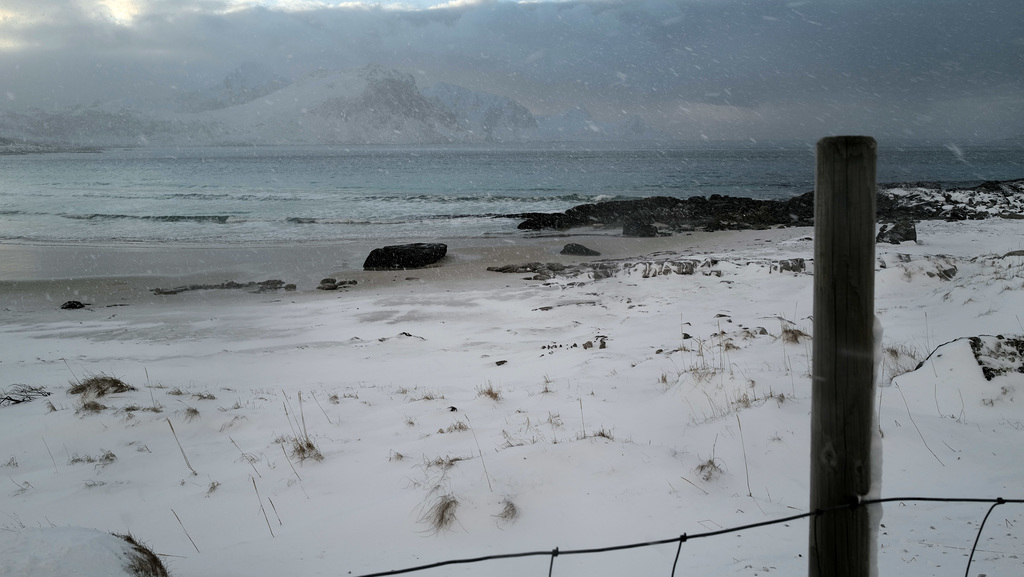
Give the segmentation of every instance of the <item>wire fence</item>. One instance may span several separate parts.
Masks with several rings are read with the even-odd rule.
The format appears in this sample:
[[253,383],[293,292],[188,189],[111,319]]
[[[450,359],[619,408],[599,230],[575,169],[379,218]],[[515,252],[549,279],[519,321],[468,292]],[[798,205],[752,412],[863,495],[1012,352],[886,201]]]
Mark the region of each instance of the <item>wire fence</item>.
[[675,537],[651,541],[595,548],[562,550],[557,547],[551,550],[532,551],[447,560],[419,566],[362,575],[357,577],[380,577],[412,573],[447,566],[479,563],[489,561],[547,556],[551,557],[547,577],[552,577],[556,558],[560,556],[594,554],[643,548],[678,543],[670,577],[675,577],[677,567],[683,544],[688,541],[719,536],[809,518],[813,521],[822,515],[829,512],[894,502],[982,503],[991,504],[978,528],[977,534],[969,556],[965,573],[965,577],[969,575],[971,565],[986,522],[994,509],[1002,504],[1024,504],[1024,499],[980,498],[902,497],[891,497],[878,499],[863,499],[851,503],[751,524],[692,534],[685,534]]

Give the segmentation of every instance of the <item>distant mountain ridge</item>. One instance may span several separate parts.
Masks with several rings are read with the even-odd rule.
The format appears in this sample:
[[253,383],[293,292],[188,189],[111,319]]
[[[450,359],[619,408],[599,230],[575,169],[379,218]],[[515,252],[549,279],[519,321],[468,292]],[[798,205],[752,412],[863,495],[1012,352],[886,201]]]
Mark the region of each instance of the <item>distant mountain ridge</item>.
[[354,144],[414,144],[487,142],[665,140],[669,137],[650,128],[637,116],[618,124],[598,123],[583,106],[575,107],[560,116],[538,117],[514,99],[443,83],[421,90],[412,74],[376,66],[344,71],[319,70],[291,83],[263,65],[247,63],[234,70],[222,82],[202,90],[181,94],[146,107],[112,103],[60,110],[0,113],[0,137],[16,141],[84,146]]

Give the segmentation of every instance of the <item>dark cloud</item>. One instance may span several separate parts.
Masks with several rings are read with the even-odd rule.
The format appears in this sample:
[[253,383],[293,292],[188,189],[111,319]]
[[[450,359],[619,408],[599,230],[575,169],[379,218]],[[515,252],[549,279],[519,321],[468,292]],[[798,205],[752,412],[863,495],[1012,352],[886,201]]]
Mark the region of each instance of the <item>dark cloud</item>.
[[635,113],[683,138],[810,137],[833,133],[862,132],[894,137],[979,138],[1024,135],[1024,5],[1018,0],[990,0],[974,3],[950,0],[779,1],[775,0],[656,0],[629,2],[486,3],[429,10],[398,10],[375,7],[338,7],[287,11],[263,7],[235,8],[224,2],[143,2],[130,24],[114,21],[103,7],[79,2],[9,0],[0,11],[0,93],[7,106],[49,106],[117,99],[136,102],[217,82],[243,61],[259,61],[294,79],[318,68],[345,69],[375,63],[412,72],[423,86],[442,81],[515,97],[537,114],[555,113],[581,103],[603,118]]

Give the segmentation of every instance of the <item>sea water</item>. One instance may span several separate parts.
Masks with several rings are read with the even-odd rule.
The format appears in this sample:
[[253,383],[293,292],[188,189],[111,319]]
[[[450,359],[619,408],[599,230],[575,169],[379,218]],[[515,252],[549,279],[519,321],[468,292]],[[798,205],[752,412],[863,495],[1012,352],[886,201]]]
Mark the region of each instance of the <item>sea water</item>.
[[[814,143],[746,144],[642,145],[371,146],[164,148],[110,149],[92,152],[0,156],[0,243],[49,244],[257,246],[354,240],[433,239],[516,236],[519,219],[502,216],[531,212],[557,212],[583,203],[661,195],[681,198],[714,194],[769,199],[788,198],[814,189]],[[1024,154],[1020,146],[879,146],[878,182],[931,181],[954,185],[1024,177]]]

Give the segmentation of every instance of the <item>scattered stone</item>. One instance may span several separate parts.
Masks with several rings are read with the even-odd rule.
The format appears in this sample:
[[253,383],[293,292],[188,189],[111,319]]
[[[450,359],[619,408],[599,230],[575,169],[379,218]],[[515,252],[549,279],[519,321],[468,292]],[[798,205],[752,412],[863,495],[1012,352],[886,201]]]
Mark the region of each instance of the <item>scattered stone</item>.
[[67,310],[73,310],[85,308],[90,303],[83,303],[79,301],[75,300],[71,300],[64,303],[60,306],[60,309]]
[[506,364],[507,364],[507,360],[500,360],[495,362],[495,364],[498,366],[502,366]]
[[794,258],[792,259],[786,259],[778,261],[776,269],[780,272],[803,272],[806,268],[805,258]]
[[930,271],[926,271],[926,275],[933,278],[938,278],[941,280],[951,280],[954,278],[958,271],[957,267],[953,266],[947,268],[940,268],[934,272]]
[[908,220],[901,220],[891,224],[883,224],[876,237],[876,243],[880,243],[899,244],[905,241],[917,241],[917,236],[915,222]]
[[591,249],[583,245],[575,243],[570,243],[565,245],[560,254],[564,255],[579,256],[601,256],[600,252]]
[[422,268],[436,263],[446,256],[448,245],[440,243],[413,243],[411,244],[386,246],[382,248],[373,249],[364,262],[363,266],[364,270],[390,270]]
[[284,286],[284,290],[288,292],[293,292],[297,290],[297,285],[293,283],[289,283]]
[[197,290],[230,289],[238,289],[255,288],[257,292],[269,292],[281,289],[289,290],[287,285],[284,281],[275,279],[265,281],[242,283],[234,281],[229,281],[218,284],[199,284],[185,285],[169,289],[157,288],[151,290],[156,295],[175,295],[183,292]]
[[275,291],[283,288],[287,284],[281,280],[274,279],[270,280],[263,281],[256,283],[257,288],[259,292]]

